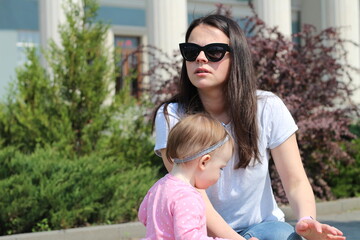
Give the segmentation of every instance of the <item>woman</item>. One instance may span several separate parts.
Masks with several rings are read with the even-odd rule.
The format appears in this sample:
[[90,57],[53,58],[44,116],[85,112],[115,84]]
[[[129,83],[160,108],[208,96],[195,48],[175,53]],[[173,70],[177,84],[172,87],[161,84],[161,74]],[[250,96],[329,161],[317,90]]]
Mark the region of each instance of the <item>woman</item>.
[[[246,238],[256,237],[262,240],[280,240],[301,239],[300,235],[310,240],[333,239],[345,239],[337,228],[317,222],[314,196],[302,165],[295,134],[297,127],[292,117],[282,101],[272,93],[257,90],[251,56],[244,34],[236,22],[222,15],[210,15],[193,21],[186,32],[186,42],[180,45],[180,50],[184,59],[179,84],[179,93],[164,103],[157,109],[155,118],[156,140],[155,151],[161,156],[168,171],[173,167],[166,159],[165,154],[168,131],[182,116],[199,112],[206,112],[223,123],[225,127],[232,135],[236,144],[235,153],[216,184],[207,189],[203,194],[207,207],[207,227],[212,236],[236,239],[240,235]],[[273,159],[292,209],[299,220],[294,230],[292,226],[285,222],[283,212],[278,208],[273,195],[268,169],[270,155]]]

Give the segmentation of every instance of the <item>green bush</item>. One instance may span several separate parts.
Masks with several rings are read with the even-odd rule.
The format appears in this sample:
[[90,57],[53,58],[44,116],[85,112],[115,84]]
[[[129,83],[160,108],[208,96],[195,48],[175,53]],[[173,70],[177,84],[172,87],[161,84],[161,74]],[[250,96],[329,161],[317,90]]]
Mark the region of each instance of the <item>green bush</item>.
[[157,177],[157,170],[148,166],[134,165],[131,158],[104,157],[102,153],[96,152],[76,159],[72,159],[62,153],[51,148],[39,149],[29,155],[21,153],[14,148],[10,147],[0,151],[0,197],[0,235],[27,232],[41,228],[52,229],[58,229],[89,225],[89,224],[116,223],[136,220],[137,208],[146,192],[153,183]]
[[17,79],[5,102],[0,102],[0,235],[55,229],[70,228],[87,225],[125,222],[135,220],[140,202],[150,187],[158,178],[161,159],[155,156],[153,149],[154,145],[151,133],[151,123],[147,117],[148,104],[130,96],[127,79],[132,77],[125,78],[125,87],[115,97],[108,91],[115,76],[113,66],[104,43],[108,26],[96,21],[97,3],[93,0],[84,0],[84,14],[78,14],[82,10],[70,1],[66,12],[66,23],[62,26],[60,31],[62,46],[57,46],[53,41],[48,52],[44,52],[49,68],[41,66],[37,49],[28,49],[28,62],[17,70]]
[[360,134],[360,123],[352,125],[350,130],[358,137],[350,142],[343,143],[343,147],[349,154],[353,160],[344,163],[339,161],[335,163],[338,170],[338,172],[329,175],[329,184],[334,195],[338,198],[359,197],[360,195]]

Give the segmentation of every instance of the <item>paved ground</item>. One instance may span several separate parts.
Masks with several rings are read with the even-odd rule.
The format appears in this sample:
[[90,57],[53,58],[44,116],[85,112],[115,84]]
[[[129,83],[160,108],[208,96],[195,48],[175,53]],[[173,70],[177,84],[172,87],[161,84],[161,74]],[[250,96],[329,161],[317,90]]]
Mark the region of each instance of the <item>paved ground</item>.
[[[0,236],[0,240],[137,240],[145,235],[145,229],[143,225],[137,221],[133,223],[118,224],[110,225],[89,227],[45,232],[21,234],[6,236]],[[360,240],[360,198],[352,198],[328,202],[318,203],[317,206],[318,220],[322,222],[336,227],[342,231],[347,238],[347,240]],[[295,223],[291,210],[287,207],[283,207],[286,217],[291,223]]]

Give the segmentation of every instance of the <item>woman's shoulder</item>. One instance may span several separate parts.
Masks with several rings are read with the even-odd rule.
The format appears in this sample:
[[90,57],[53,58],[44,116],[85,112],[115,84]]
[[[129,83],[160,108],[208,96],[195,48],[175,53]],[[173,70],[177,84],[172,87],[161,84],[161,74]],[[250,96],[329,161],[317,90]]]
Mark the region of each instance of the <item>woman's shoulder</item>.
[[168,116],[171,118],[180,119],[183,117],[184,113],[184,112],[178,103],[174,102],[170,102],[172,103],[165,103],[160,106],[156,113],[157,116]]
[[257,90],[256,93],[257,98],[258,102],[258,103],[267,104],[272,104],[283,103],[283,100],[275,93],[269,91],[261,90]]
[[159,108],[157,111],[159,114],[159,112],[164,114],[165,108],[168,113],[177,113],[179,110],[179,104],[175,102],[172,102],[168,103],[163,103]]
[[169,103],[164,103],[160,105],[162,106],[160,106],[158,111],[164,111],[165,105],[168,111],[171,110],[173,111],[178,109],[179,108],[179,104],[176,102],[171,102]]
[[269,91],[259,90],[257,90],[256,95],[257,95],[258,107],[262,108],[263,107],[267,105],[276,105],[283,102],[282,101],[281,98],[274,93]]
[[288,111],[288,109],[286,105],[282,99],[274,93],[269,91],[258,90],[257,93],[258,109],[258,113],[261,115],[265,115],[278,113],[286,111]]
[[262,90],[258,90],[257,89],[256,94],[258,98],[258,99],[269,98],[273,98],[278,96],[274,93],[269,91]]

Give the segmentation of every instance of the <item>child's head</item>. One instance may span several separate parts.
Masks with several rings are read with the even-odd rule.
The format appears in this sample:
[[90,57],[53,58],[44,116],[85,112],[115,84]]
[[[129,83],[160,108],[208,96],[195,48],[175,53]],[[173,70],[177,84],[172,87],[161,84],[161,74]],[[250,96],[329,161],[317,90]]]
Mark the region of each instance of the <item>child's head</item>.
[[172,128],[169,134],[166,151],[166,155],[167,159],[175,164],[193,165],[200,169],[196,177],[198,180],[195,187],[202,188],[206,188],[215,183],[219,178],[221,169],[225,167],[232,155],[233,149],[233,141],[231,137],[220,122],[214,119],[207,114],[199,113],[198,114],[190,115],[184,118]]

